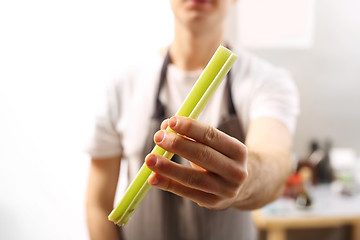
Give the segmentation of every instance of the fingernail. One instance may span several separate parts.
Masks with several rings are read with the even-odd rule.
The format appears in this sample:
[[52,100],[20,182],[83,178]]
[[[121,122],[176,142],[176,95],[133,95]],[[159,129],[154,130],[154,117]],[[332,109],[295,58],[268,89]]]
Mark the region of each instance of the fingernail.
[[161,143],[162,139],[163,141],[164,135],[165,135],[163,131],[159,131],[155,134],[154,139],[156,143]]
[[153,176],[153,178],[151,178],[150,184],[153,185],[157,185],[159,182],[159,180],[157,176]]
[[147,157],[146,162],[147,166],[155,166],[157,162],[157,158],[153,155],[151,155]]
[[170,117],[169,123],[169,127],[172,128],[176,126],[177,122],[177,118],[176,117],[172,117],[171,119]]
[[163,120],[163,122],[161,124],[161,129],[165,129],[168,125],[168,123],[166,123],[170,120],[168,119],[167,119]]

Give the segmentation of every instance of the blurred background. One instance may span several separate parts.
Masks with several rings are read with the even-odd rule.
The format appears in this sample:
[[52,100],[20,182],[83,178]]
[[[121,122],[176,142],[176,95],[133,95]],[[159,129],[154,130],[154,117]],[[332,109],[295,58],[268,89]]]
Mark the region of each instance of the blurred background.
[[[87,239],[87,235],[84,206],[89,159],[83,150],[89,136],[94,114],[102,92],[107,83],[132,61],[151,51],[171,42],[173,21],[168,1],[121,1],[109,0],[97,1],[69,0],[55,1],[33,0],[0,1],[0,239]],[[357,92],[360,87],[360,14],[360,2],[356,0],[239,0],[232,10],[228,25],[228,34],[231,41],[240,44],[276,65],[282,66],[291,72],[299,88],[301,99],[301,109],[294,146],[294,156],[297,161],[308,157],[310,150],[310,143],[316,141],[319,149],[330,143],[333,155],[337,157],[334,164],[340,166],[345,155],[349,168],[359,169],[360,135],[360,111],[358,106],[360,96]],[[359,170],[353,175],[358,179]]]

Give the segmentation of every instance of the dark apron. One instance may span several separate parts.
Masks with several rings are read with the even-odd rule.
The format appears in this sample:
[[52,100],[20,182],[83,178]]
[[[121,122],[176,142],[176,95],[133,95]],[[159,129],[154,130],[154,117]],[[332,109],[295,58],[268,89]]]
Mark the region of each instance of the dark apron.
[[[232,208],[220,211],[210,210],[206,208],[200,207],[195,203],[188,199],[183,198],[169,192],[163,191],[156,188],[152,188],[147,195],[144,200],[137,209],[133,217],[123,229],[127,240],[147,239],[152,240],[193,240],[241,239],[252,240],[256,239],[255,229],[251,220],[250,213],[237,210]],[[166,80],[167,68],[171,61],[169,52],[167,52],[161,70],[156,98],[155,108],[153,113],[146,143],[143,150],[143,158],[139,160],[142,164],[146,155],[154,148],[153,135],[159,130],[161,122],[166,118],[171,116],[165,116],[165,107],[160,100],[160,91]],[[226,84],[228,113],[222,117],[218,129],[244,142],[245,138],[239,118],[237,116],[232,99],[231,88],[231,73],[229,72],[226,80]],[[188,161],[174,154],[173,161],[183,164],[189,164]]]

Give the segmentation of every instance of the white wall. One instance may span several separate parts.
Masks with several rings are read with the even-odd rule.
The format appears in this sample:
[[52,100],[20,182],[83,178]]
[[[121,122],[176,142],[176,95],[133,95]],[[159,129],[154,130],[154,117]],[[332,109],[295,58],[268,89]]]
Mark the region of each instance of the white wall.
[[320,140],[322,144],[327,139],[331,139],[334,147],[341,147],[352,148],[360,155],[360,106],[360,95],[358,89],[360,89],[360,16],[358,12],[360,8],[360,2],[356,0],[317,0],[315,10],[315,21],[313,46],[307,49],[254,49],[255,53],[276,64],[284,67],[291,71],[299,88],[301,97],[301,115],[299,119],[295,144],[295,150],[299,157],[304,156],[308,150],[308,143],[312,138]]
[[88,168],[88,157],[82,150],[87,140],[99,94],[109,80],[131,60],[150,50],[169,43],[172,37],[172,18],[167,1],[117,1],[113,0],[97,1],[71,0],[54,1],[42,0],[27,1],[23,0],[0,1],[0,235],[0,239],[10,240],[15,239],[87,239],[84,208],[85,191]]

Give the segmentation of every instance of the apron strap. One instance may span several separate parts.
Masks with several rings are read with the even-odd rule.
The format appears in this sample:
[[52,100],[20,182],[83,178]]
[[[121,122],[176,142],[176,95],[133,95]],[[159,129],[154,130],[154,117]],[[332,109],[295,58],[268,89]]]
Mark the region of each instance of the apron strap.
[[156,96],[155,108],[152,117],[154,119],[158,119],[162,120],[165,119],[165,106],[161,103],[160,98],[160,92],[165,82],[166,78],[168,65],[170,64],[171,60],[170,55],[170,51],[168,50],[165,56],[163,64],[161,70],[159,79],[159,83],[157,91]]
[[236,110],[233,101],[232,93],[231,89],[232,79],[231,69],[228,73],[226,83],[226,87],[228,102],[228,113],[231,115],[236,115]]

